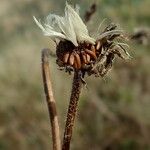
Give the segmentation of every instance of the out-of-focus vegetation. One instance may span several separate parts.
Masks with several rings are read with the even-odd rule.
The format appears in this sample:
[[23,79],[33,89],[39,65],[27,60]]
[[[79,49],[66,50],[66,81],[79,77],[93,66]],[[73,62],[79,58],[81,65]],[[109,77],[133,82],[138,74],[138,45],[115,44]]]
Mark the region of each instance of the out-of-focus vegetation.
[[[51,146],[50,131],[48,115],[43,89],[41,74],[40,50],[45,47],[51,47],[54,51],[53,43],[47,38],[42,36],[41,32],[34,22],[32,16],[41,18],[51,12],[56,12],[62,15],[65,4],[65,0],[42,0],[44,1],[36,0],[1,0],[0,3],[0,100],[0,150],[48,150]],[[150,61],[150,47],[139,45],[131,41],[131,49],[130,53],[134,58],[126,62],[122,60],[117,60],[111,72],[104,78],[96,78],[91,77],[87,79],[87,83],[88,89],[84,88],[81,97],[79,107],[79,112],[76,121],[72,144],[72,150],[149,150],[150,148]],[[89,28],[92,33],[99,24],[104,18],[108,18],[109,22],[111,21],[119,23],[125,30],[131,34],[135,27],[144,26],[150,27],[150,0],[97,0],[98,8],[96,13],[88,24]],[[54,58],[51,58],[51,75],[53,79],[53,85],[58,107],[60,123],[62,129],[64,126],[65,118],[71,85],[71,76],[68,75],[58,70]],[[72,3],[78,3],[81,8],[81,15],[83,16],[85,11],[93,1],[89,0],[82,0],[78,1],[72,0]]]

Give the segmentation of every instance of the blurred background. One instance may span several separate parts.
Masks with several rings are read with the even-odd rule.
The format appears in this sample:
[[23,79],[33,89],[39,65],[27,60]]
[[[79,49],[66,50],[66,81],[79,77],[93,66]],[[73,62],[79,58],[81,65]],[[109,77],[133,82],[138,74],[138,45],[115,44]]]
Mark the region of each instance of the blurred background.
[[[80,4],[80,16],[84,17],[85,12],[95,1],[97,5],[97,10],[87,25],[91,34],[95,34],[98,27],[102,20],[108,18],[103,25],[102,29],[110,22],[114,22],[118,24],[129,34],[131,34],[134,40],[129,41],[130,48],[129,52],[133,58],[126,61],[117,58],[112,69],[104,78],[98,78],[90,77],[86,78],[88,88],[83,88],[78,110],[71,146],[71,150],[150,150],[150,43],[150,29],[150,0],[96,0],[70,0],[72,4]],[[50,134],[51,135],[49,124],[48,112],[45,98],[43,88],[41,72],[41,49],[47,47],[55,52],[54,43],[48,38],[43,36],[41,31],[34,22],[32,16],[43,19],[48,13],[53,12],[63,16],[65,4],[65,0],[10,0],[0,0],[0,150],[47,150],[52,149]],[[72,77],[62,71],[60,71],[55,63],[55,58],[50,57],[51,75],[53,82],[54,93],[56,97],[61,129],[61,135],[63,138],[63,132],[71,88],[71,83]]]

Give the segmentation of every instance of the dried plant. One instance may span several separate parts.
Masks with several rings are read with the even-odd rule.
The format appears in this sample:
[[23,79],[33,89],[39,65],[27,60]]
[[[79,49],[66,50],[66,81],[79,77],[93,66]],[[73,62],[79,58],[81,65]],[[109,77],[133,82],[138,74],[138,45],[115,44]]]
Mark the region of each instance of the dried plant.
[[45,36],[48,36],[56,42],[56,58],[57,56],[56,62],[61,69],[64,70],[70,74],[74,72],[74,77],[73,81],[72,88],[66,123],[62,148],[64,150],[70,150],[70,143],[72,135],[72,131],[76,114],[77,106],[81,90],[82,84],[86,75],[89,76],[93,75],[97,77],[101,76],[102,78],[111,68],[114,60],[117,56],[124,59],[130,56],[126,50],[127,44],[123,42],[124,40],[124,35],[123,30],[119,29],[117,25],[113,24],[113,23],[106,27],[102,33],[100,33],[96,40],[89,35],[86,25],[83,22],[79,15],[79,11],[78,6],[74,9],[66,3],[65,13],[64,17],[53,14],[48,15],[44,24],[40,23],[34,16],[35,23],[40,27],[43,32]]
[[[117,26],[114,24],[110,24],[100,35],[99,39],[96,40],[95,44],[90,44],[86,42],[82,43],[77,47],[73,45],[70,41],[61,41],[57,46],[56,55],[57,53],[57,64],[61,67],[63,67],[66,71],[70,73],[74,71],[74,69],[77,70],[81,70],[82,74],[83,79],[86,73],[88,75],[103,76],[111,69],[114,58],[115,60],[115,55],[123,59],[125,59],[126,54],[129,58],[129,55],[125,47],[128,47],[128,45],[122,42],[118,42],[116,41],[123,38],[123,32],[120,30],[116,30]],[[124,52],[125,55],[123,55]]]
[[53,145],[53,149],[56,150],[60,150],[61,148],[60,132],[59,129],[58,119],[55,101],[53,94],[51,81],[50,76],[49,61],[48,62],[49,58],[49,49],[43,49],[42,52],[42,72],[44,87],[46,97],[49,113],[49,115],[51,123],[52,133]]

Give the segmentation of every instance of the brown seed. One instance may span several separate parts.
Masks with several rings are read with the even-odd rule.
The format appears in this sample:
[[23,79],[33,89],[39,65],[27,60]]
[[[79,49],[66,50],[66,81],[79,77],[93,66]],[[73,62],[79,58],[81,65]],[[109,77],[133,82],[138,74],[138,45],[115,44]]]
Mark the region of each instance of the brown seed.
[[99,50],[101,46],[101,45],[100,41],[98,41],[96,46],[96,50]]
[[73,66],[75,69],[78,69],[77,63],[75,59]]
[[71,53],[69,59],[69,64],[72,66],[74,63],[75,57],[73,53]]
[[85,48],[85,52],[91,56],[92,58],[97,59],[96,55],[93,51],[86,49]]
[[91,62],[90,61],[90,57],[91,58],[89,54],[86,54],[87,63]]
[[63,58],[63,62],[66,63],[68,62],[69,56],[70,55],[68,51],[67,53],[65,53]]
[[81,62],[79,54],[75,53],[74,52],[75,59],[76,65],[77,63],[77,68],[75,69],[80,69],[81,67]]
[[86,53],[83,51],[82,50],[81,54],[83,61],[84,64],[87,63]]
[[92,45],[91,48],[92,52],[96,53],[96,50],[94,45]]

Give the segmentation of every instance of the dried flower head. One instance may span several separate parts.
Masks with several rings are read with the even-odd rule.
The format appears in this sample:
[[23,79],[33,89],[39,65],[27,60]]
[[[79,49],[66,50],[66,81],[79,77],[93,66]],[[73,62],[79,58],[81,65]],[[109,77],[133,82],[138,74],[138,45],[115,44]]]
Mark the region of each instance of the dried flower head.
[[82,76],[83,78],[86,73],[89,75],[95,74],[93,75],[98,76],[104,76],[112,66],[113,61],[116,55],[124,59],[125,58],[123,54],[123,53],[128,56],[129,56],[128,52],[126,51],[126,47],[128,47],[128,45],[122,42],[118,42],[118,40],[123,40],[123,31],[118,29],[116,28],[118,28],[115,24],[111,24],[105,28],[103,32],[98,35],[100,36],[96,39],[92,38],[89,34],[86,26],[83,22],[79,15],[79,9],[77,8],[73,9],[67,2],[66,4],[65,11],[65,15],[63,16],[64,17],[53,14],[49,14],[46,19],[44,24],[43,25],[34,17],[35,23],[40,27],[43,32],[45,36],[49,36],[53,41],[59,40],[56,47],[57,63],[60,67],[65,69],[66,71],[70,73],[75,70],[79,70],[82,72]]

